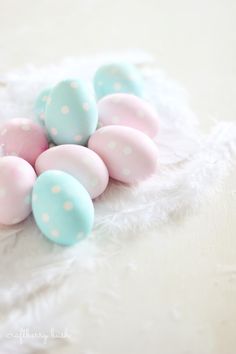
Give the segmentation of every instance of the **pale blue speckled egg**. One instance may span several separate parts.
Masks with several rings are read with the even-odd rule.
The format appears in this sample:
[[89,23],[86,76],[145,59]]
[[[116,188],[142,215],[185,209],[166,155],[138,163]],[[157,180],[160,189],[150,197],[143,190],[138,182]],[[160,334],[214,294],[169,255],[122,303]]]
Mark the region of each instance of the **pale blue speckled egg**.
[[55,170],[51,170],[43,173],[38,177],[33,188],[32,199],[32,207],[33,213],[36,223],[40,230],[49,240],[62,245],[72,245],[88,236],[92,230],[94,218],[94,208],[90,196],[80,182],[70,175],[64,172]]
[[98,119],[97,107],[95,99],[85,82],[81,80],[65,80],[58,83],[51,91],[51,100],[47,103],[46,108],[45,121],[46,127],[51,138],[55,144],[76,144],[85,145],[87,142],[91,134],[96,130]]
[[138,96],[143,97],[143,80],[141,75],[137,68],[133,65],[129,63],[113,63],[115,64],[105,65],[100,67],[96,72],[94,78],[94,86],[96,94],[98,100],[107,95],[114,93],[129,93]]
[[47,88],[40,93],[37,98],[34,105],[34,110],[36,118],[36,121],[43,127],[45,127],[45,112],[47,103],[49,103],[51,99],[50,96],[51,88]]

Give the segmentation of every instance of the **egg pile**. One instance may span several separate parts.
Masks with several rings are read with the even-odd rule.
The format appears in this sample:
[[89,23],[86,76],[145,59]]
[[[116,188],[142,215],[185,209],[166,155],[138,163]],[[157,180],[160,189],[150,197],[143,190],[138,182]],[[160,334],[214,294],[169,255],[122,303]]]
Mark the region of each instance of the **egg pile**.
[[0,145],[1,149],[0,166],[0,224],[11,225],[21,222],[29,216],[32,211],[36,223],[42,233],[50,240],[62,245],[72,245],[86,237],[92,231],[94,219],[94,208],[92,200],[100,196],[106,189],[110,178],[131,185],[143,181],[155,173],[157,166],[157,147],[153,140],[156,136],[159,128],[157,112],[143,97],[143,86],[141,74],[134,66],[128,63],[118,63],[100,67],[94,75],[94,92],[83,80],[71,79],[63,80],[53,87],[45,89],[38,97],[35,103],[35,114],[37,122],[24,118],[16,118],[8,121],[0,127]]

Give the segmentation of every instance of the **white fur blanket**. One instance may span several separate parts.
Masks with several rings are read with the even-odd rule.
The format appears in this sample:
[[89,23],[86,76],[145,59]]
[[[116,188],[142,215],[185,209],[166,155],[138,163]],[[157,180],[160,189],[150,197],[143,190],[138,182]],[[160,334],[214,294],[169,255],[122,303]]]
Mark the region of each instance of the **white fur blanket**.
[[[54,308],[56,294],[63,292],[63,284],[68,274],[77,281],[91,272],[96,272],[98,268],[109,260],[119,247],[124,247],[130,237],[136,237],[146,231],[172,219],[177,215],[183,215],[197,207],[219,187],[221,181],[231,168],[236,148],[236,124],[223,122],[214,126],[210,134],[204,135],[199,129],[198,120],[189,107],[185,91],[158,69],[149,55],[141,52],[132,52],[123,54],[103,55],[92,58],[70,58],[57,65],[50,65],[40,68],[32,66],[6,74],[0,78],[0,121],[18,117],[28,117],[33,119],[33,103],[38,93],[44,88],[64,78],[71,77],[80,77],[90,81],[97,67],[104,63],[120,59],[130,61],[137,64],[145,78],[146,96],[155,106],[160,116],[160,132],[157,142],[159,152],[160,170],[154,177],[136,187],[131,188],[120,184],[112,184],[100,199],[95,202],[95,224],[93,234],[86,240],[71,248],[65,248],[50,243],[40,233],[31,217],[23,223],[10,228],[0,227],[0,341],[1,353],[32,353],[34,349],[39,348],[44,352],[51,346],[58,345],[53,335],[48,339],[46,348],[42,337],[33,338],[26,332],[23,345],[19,346],[20,337],[24,336],[19,330],[33,328],[44,333],[52,326],[60,331],[67,318],[67,313],[59,314],[60,310]],[[95,295],[91,289],[84,289],[80,296],[91,303]],[[65,341],[69,341],[71,336],[66,336]]]

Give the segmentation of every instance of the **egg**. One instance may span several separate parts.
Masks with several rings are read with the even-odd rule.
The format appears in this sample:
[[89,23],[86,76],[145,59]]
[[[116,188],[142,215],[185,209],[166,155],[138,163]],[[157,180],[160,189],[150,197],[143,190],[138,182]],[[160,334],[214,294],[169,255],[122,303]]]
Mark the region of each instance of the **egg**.
[[51,138],[55,144],[76,144],[85,145],[87,142],[90,135],[96,130],[98,119],[97,107],[96,104],[95,99],[84,81],[80,80],[66,80],[58,83],[51,91],[51,100],[46,104],[45,121],[46,127]]
[[98,103],[98,108],[99,122],[100,126],[115,125],[122,125],[134,128],[140,130],[151,138],[155,138],[158,132],[159,128],[159,120],[158,115],[156,111],[152,106],[152,105],[143,99],[133,95],[129,94],[121,93],[116,94],[112,94],[104,97]]
[[143,80],[141,75],[137,68],[133,65],[129,63],[123,62],[125,63],[117,63],[101,66],[96,72],[94,78],[94,86],[97,98],[99,99],[107,95],[114,93],[128,93],[143,97]]
[[144,180],[156,172],[157,164],[157,148],[154,142],[145,134],[133,128],[121,126],[106,126],[98,130],[90,137],[88,145],[89,148],[94,151],[102,158],[108,169],[109,175],[118,181],[130,184],[136,183]]
[[20,222],[27,218],[31,212],[31,195],[32,189],[36,179],[36,175],[34,170],[30,164],[24,160],[18,157],[12,156],[5,156],[0,158],[0,224],[8,225],[12,225]]
[[92,229],[94,218],[94,206],[88,193],[78,180],[72,176],[64,172],[55,170],[50,170],[41,174],[37,179],[33,189],[32,202],[33,215],[36,223],[43,235],[51,241],[63,245],[72,245],[88,236]]
[[50,102],[51,97],[50,96],[51,88],[47,88],[40,93],[37,98],[34,105],[34,110],[37,122],[43,127],[45,127],[45,116],[46,104]]
[[42,127],[38,124],[29,119],[23,118],[15,118],[4,123],[0,128],[0,144],[3,155],[11,155],[20,157],[26,160],[32,165],[34,165],[36,158],[44,151],[48,148],[48,142],[45,134]]
[[104,192],[107,186],[109,178],[108,171],[102,159],[93,151],[83,146],[69,144],[53,147],[41,154],[36,161],[35,168],[38,175],[48,170],[61,170],[70,174],[76,178],[85,188],[89,193],[92,199],[97,197]]

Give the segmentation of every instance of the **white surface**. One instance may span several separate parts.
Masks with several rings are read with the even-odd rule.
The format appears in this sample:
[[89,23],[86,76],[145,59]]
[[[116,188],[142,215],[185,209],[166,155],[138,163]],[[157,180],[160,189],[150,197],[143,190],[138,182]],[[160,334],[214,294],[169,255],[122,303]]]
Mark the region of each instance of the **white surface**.
[[[102,323],[91,323],[84,307],[84,316],[78,315],[81,305],[78,300],[78,309],[74,309],[74,347],[61,349],[61,353],[106,354],[139,354],[144,353],[157,354],[234,354],[236,350],[235,328],[236,314],[235,298],[236,292],[236,249],[235,232],[236,184],[234,171],[214,200],[199,210],[199,214],[182,219],[169,226],[133,241],[115,257],[110,260],[109,267],[96,272],[96,290],[101,289],[101,295],[93,305],[98,312],[107,314]],[[1,50],[0,71],[5,71],[29,62],[38,64],[56,61],[67,55],[79,55],[109,49],[121,49],[131,47],[140,47],[154,53],[161,67],[166,69],[170,76],[182,82],[189,92],[192,99],[194,109],[201,118],[203,128],[207,129],[211,124],[211,119],[235,119],[236,110],[234,81],[236,77],[235,50],[235,26],[236,4],[232,1],[150,1],[142,2],[122,0],[116,3],[109,1],[46,1],[34,2],[24,0],[1,2],[0,45]],[[75,286],[69,278],[62,303],[72,303],[74,297],[79,297],[79,285]],[[103,294],[102,289],[107,286],[116,279],[116,291],[118,297]],[[88,286],[94,281],[92,274]],[[33,299],[29,300],[29,306],[33,305]],[[123,267],[129,264],[129,271]]]

